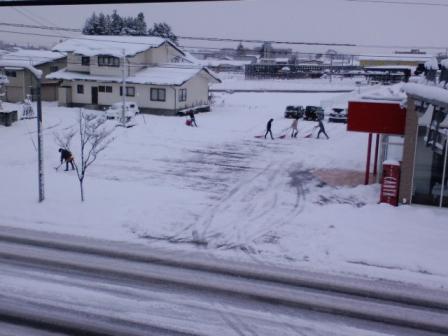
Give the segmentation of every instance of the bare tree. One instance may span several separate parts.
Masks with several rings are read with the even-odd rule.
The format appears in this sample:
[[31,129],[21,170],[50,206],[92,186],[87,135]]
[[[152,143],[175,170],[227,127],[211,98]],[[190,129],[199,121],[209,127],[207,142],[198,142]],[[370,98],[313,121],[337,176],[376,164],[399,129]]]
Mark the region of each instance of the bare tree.
[[[111,135],[114,129],[108,129],[106,126],[106,118],[97,114],[88,113],[80,109],[78,119],[80,147],[80,161],[76,160],[74,163],[80,185],[81,199],[82,203],[85,199],[84,194],[84,187],[83,183],[88,167],[95,162],[98,156],[114,139]],[[65,134],[55,134],[56,141],[61,148],[70,150],[70,143],[74,136],[77,132],[70,128]]]
[[67,127],[65,132],[61,134],[56,132],[52,133],[54,134],[55,141],[59,147],[63,149],[70,150],[70,145],[73,138],[76,135],[77,131],[70,127],[68,129]]
[[93,114],[87,113],[80,109],[78,118],[79,126],[80,144],[81,162],[75,162],[75,166],[80,185],[81,197],[81,201],[84,201],[84,193],[83,184],[87,168],[96,161],[98,154],[104,150],[115,139],[110,136],[114,129],[109,129],[105,126],[106,118],[97,114]]

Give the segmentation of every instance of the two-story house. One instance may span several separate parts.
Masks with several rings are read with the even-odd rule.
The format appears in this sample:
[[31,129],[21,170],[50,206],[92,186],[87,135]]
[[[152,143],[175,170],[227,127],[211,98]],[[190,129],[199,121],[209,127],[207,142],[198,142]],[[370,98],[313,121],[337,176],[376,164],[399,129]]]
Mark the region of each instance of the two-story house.
[[63,80],[59,92],[59,104],[65,106],[88,106],[92,108],[101,108],[122,101],[122,95],[126,94],[126,100],[137,102],[141,112],[160,114],[174,114],[181,110],[188,109],[209,110],[209,83],[221,82],[211,71],[198,65],[185,63],[178,63],[180,58],[185,57],[184,52],[168,40],[159,37],[133,36],[85,36],[81,38],[70,39],[56,45],[53,50],[67,53],[67,68],[46,76],[45,78]]
[[9,78],[5,88],[5,97],[2,99],[9,102],[19,102],[24,100],[28,94],[33,95],[36,85],[35,79],[31,73],[26,67],[32,65],[38,70],[42,71],[41,88],[41,99],[45,101],[58,101],[58,93],[59,81],[52,79],[46,79],[45,75],[66,67],[66,54],[47,50],[34,50],[20,49],[13,52],[6,53],[0,57],[0,70]]

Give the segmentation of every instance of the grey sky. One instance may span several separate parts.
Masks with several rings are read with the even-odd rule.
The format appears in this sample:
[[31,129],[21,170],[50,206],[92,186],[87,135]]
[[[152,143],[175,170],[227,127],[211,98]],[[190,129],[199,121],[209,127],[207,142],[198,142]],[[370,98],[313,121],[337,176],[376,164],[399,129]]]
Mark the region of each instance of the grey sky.
[[[66,27],[81,28],[85,20],[93,11],[109,13],[116,8],[121,15],[135,15],[142,10],[149,26],[154,22],[168,22],[176,34],[187,36],[203,36],[250,39],[350,43],[369,45],[441,46],[448,46],[445,30],[448,7],[360,2],[354,2],[343,0],[248,0],[240,1],[197,3],[134,4],[112,5],[88,5],[21,7],[17,10],[9,7],[0,7],[0,22],[10,22],[14,23],[58,25]],[[1,32],[0,39],[10,42],[30,43],[52,45],[58,38],[40,38],[32,36],[23,36]],[[203,45],[202,43],[191,41],[180,41],[189,45]],[[26,31],[23,29],[0,26],[0,29]],[[431,0],[419,0],[419,2],[435,3]],[[314,52],[323,48],[311,47]],[[43,30],[34,30],[41,33],[50,33]],[[25,15],[34,16],[34,21]],[[392,52],[383,48],[382,52]]]

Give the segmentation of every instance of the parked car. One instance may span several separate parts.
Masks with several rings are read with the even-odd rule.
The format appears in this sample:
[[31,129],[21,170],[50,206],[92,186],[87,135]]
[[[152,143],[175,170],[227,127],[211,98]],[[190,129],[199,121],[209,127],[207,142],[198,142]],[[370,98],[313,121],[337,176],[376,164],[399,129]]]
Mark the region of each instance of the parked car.
[[347,123],[347,117],[348,113],[346,108],[332,108],[328,119],[329,122],[338,122]]
[[318,106],[306,106],[305,110],[304,117],[305,120],[309,120],[316,121],[324,118],[324,111],[322,107]]
[[287,118],[294,118],[298,117],[299,118],[303,117],[304,111],[304,110],[303,106],[297,105],[299,106],[294,106],[290,105],[288,106],[287,106],[284,113],[284,117]]
[[[122,107],[123,103],[122,102],[118,102],[113,104],[106,110],[106,118],[109,119],[120,119],[122,115]],[[126,102],[125,105],[125,111],[126,121],[128,121],[137,114],[139,113],[139,109],[136,103],[134,102]]]

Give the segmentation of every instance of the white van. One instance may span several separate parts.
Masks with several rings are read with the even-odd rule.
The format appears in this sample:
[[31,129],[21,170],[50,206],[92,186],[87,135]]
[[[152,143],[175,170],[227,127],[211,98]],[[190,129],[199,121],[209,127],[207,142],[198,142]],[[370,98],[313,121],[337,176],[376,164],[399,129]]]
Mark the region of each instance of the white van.
[[[120,119],[122,115],[122,108],[123,104],[122,102],[118,102],[113,104],[106,110],[106,118],[109,119]],[[125,105],[125,111],[126,121],[128,121],[132,118],[136,116],[135,115],[139,113],[139,109],[136,103],[134,102],[126,102]]]

